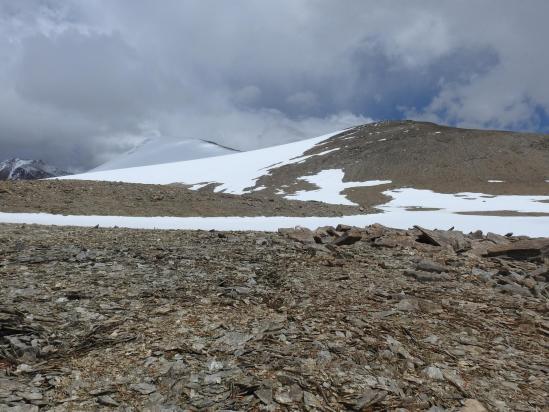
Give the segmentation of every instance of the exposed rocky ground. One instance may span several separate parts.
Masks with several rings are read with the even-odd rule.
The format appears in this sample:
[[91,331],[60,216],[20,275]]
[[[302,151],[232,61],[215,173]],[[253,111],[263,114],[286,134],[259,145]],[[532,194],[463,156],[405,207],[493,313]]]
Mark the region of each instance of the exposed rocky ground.
[[465,236],[455,231],[392,230],[376,225],[363,229],[345,227],[304,230],[282,230],[278,233],[175,231],[63,228],[21,225],[0,225],[0,411],[131,410],[177,411],[182,410],[322,410],[539,411],[548,409],[548,322],[549,240],[476,233]]
[[475,192],[497,195],[509,194],[526,195],[549,195],[549,135],[500,131],[464,129],[443,126],[432,123],[411,121],[383,121],[353,128],[333,137],[305,152],[305,156],[319,154],[291,164],[275,167],[257,181],[255,187],[265,187],[265,193],[275,193],[280,190],[289,193],[305,189],[312,190],[315,186],[299,178],[329,169],[343,169],[345,182],[362,182],[372,180],[392,180],[391,184],[375,187],[357,187],[344,191],[348,198],[358,204],[372,204],[371,199],[382,191],[393,188],[408,187],[433,190],[442,193]]
[[160,216],[179,216],[183,217],[200,216],[330,216],[354,215],[373,211],[373,209],[355,206],[331,205],[315,201],[304,202],[284,199],[278,196],[270,196],[250,194],[241,196],[213,192],[209,190],[192,191],[180,185],[151,185],[109,182],[58,180],[39,181],[0,182],[0,212],[42,212],[58,214],[89,215]]

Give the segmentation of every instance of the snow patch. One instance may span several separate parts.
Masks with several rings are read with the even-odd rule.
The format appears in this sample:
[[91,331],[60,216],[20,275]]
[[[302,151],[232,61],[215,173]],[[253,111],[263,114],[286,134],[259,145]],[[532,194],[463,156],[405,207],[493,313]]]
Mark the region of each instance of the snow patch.
[[[399,209],[403,209],[415,207],[441,209],[447,214],[462,212],[512,211],[524,213],[549,213],[549,205],[540,201],[545,200],[549,200],[549,196],[531,196],[509,195],[493,196],[480,193],[474,193],[466,192],[454,194],[449,194],[437,193],[430,190],[422,190],[410,188],[387,190],[382,193],[393,198],[391,201],[379,207],[380,209],[391,212]],[[549,236],[549,225],[545,231]]]
[[321,171],[315,175],[299,177],[299,179],[314,184],[320,188],[308,191],[304,190],[285,196],[289,199],[305,201],[318,201],[330,204],[359,206],[355,203],[347,199],[341,192],[347,188],[373,186],[391,183],[391,180],[376,180],[361,182],[343,182],[344,174],[343,170],[339,169],[330,169]]

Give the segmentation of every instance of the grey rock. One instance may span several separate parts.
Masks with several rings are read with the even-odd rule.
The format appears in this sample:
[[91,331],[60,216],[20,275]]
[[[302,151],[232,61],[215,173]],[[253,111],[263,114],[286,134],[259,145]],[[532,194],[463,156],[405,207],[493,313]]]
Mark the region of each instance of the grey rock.
[[269,405],[273,403],[273,395],[272,388],[265,388],[255,391],[254,393],[257,397],[257,398],[261,400],[264,404]]
[[384,400],[388,393],[387,391],[383,391],[371,389],[369,389],[358,399],[353,407],[353,409],[358,411],[362,411],[369,407],[377,404]]
[[102,395],[97,397],[97,402],[102,405],[106,406],[110,406],[115,407],[119,406],[119,403],[109,395]]
[[362,234],[359,230],[355,229],[351,229],[347,231],[346,231],[340,236],[335,239],[332,243],[332,245],[338,246],[347,245],[351,245],[361,240],[362,238]]
[[423,374],[429,378],[435,380],[444,380],[444,376],[441,369],[437,367],[433,366],[429,366],[423,370]]
[[152,393],[156,391],[156,386],[152,384],[146,383],[140,383],[136,384],[132,384],[128,387],[132,390],[140,393],[144,395],[147,395]]
[[450,271],[448,267],[428,260],[422,260],[417,264],[416,269],[421,271],[441,273]]
[[435,273],[416,270],[408,270],[404,272],[405,276],[413,278],[421,282],[426,282],[447,281],[452,279],[448,274],[444,273]]

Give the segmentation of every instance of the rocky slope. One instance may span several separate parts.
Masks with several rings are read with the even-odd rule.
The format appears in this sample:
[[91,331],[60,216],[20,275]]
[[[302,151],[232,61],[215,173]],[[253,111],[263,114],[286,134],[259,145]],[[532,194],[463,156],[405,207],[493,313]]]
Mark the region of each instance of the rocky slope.
[[478,233],[466,235],[454,231],[392,230],[381,226],[324,228],[315,231],[282,229],[281,233],[156,231],[58,228],[40,226],[0,225],[0,410],[166,410],[275,410],[526,411],[546,409],[549,390],[547,375],[549,240],[507,237]]
[[43,180],[34,181],[0,182],[0,212],[19,212],[28,213],[35,212],[76,215],[152,216],[179,216],[184,217],[199,216],[329,216],[354,215],[364,213],[366,209],[354,206],[330,205],[318,202],[305,202],[284,199],[277,196],[268,197],[252,194],[242,196],[220,193],[212,193],[208,190],[192,191],[180,185],[152,185],[111,182],[100,182],[72,180]]
[[[391,180],[390,184],[384,185],[381,189],[408,187],[433,190],[441,193],[475,192],[494,194],[530,194],[549,195],[549,135],[483,130],[472,130],[440,126],[432,123],[408,121],[386,121],[352,128],[315,146],[302,154],[309,157],[302,161],[274,168],[257,180],[255,187],[265,187],[268,192],[291,193],[306,188],[315,189],[301,177],[317,174],[323,170],[340,169],[344,172],[343,182],[362,182],[374,180]],[[378,187],[356,187],[345,190],[348,198],[357,203],[365,201],[374,193],[380,192]]]
[[0,180],[28,180],[41,179],[66,175],[71,174],[46,163],[41,160],[26,160],[15,158],[13,158],[0,162]]

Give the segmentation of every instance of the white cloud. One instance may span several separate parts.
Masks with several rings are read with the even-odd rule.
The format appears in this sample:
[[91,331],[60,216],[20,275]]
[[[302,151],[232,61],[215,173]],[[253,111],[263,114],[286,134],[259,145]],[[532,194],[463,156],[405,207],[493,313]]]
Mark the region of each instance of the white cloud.
[[549,64],[549,51],[545,44],[549,29],[545,21],[549,11],[549,1],[535,0],[520,4],[513,0],[445,2],[430,0],[381,2],[370,0],[350,0],[344,5],[328,0],[281,0],[273,3],[250,0],[185,2],[165,0],[161,7],[149,1],[105,0],[86,2],[71,0],[0,0],[0,75],[0,154],[39,157],[61,164],[91,166],[151,134],[205,138],[241,148],[252,148],[286,142],[377,118],[409,116],[470,126],[539,129],[539,107],[549,112],[549,80],[545,72]]

